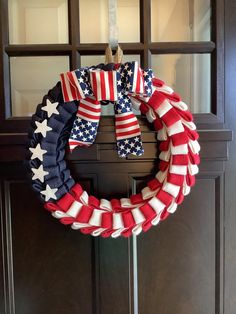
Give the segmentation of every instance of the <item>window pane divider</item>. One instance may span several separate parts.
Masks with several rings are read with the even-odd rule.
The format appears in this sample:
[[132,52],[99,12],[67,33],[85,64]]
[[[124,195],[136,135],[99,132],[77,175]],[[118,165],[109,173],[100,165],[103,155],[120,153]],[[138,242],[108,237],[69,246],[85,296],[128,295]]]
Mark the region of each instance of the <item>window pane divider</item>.
[[173,53],[179,53],[183,54],[190,53],[210,53],[214,50],[216,46],[214,42],[210,41],[208,42],[153,42],[149,44],[149,48],[152,53],[155,54],[159,54],[164,53],[162,54]]
[[67,55],[71,53],[72,49],[72,45],[70,44],[37,44],[33,45],[9,45],[5,47],[5,50],[9,56],[39,56],[48,55],[46,56],[53,55]]

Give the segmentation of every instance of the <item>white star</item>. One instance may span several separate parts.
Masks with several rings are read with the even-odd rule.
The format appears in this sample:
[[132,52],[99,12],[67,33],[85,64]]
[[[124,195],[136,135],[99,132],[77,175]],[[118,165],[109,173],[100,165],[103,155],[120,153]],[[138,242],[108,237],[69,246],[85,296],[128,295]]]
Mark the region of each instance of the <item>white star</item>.
[[72,137],[74,139],[76,139],[77,135],[76,137],[76,134],[73,134]]
[[124,102],[123,104],[122,102],[121,107],[124,108],[125,106]]
[[151,91],[151,89],[149,87],[147,90],[148,95]]
[[75,130],[78,131],[79,130],[79,126],[75,126]]
[[83,132],[79,132],[79,136],[83,136]]
[[130,146],[133,147],[136,145],[134,143],[130,143]]
[[86,138],[84,137],[81,139],[85,142],[86,142]]
[[148,79],[151,83],[152,79],[150,76]]
[[41,133],[43,137],[47,137],[46,136],[47,131],[51,131],[52,129],[52,128],[47,126],[47,119],[46,119],[41,122],[36,121],[35,123],[37,127],[37,129],[33,132],[37,133]]
[[126,70],[130,67],[126,64],[125,67]]
[[117,85],[121,85],[121,80],[118,80],[117,83]]
[[119,109],[117,111],[119,114],[123,112],[121,111],[123,110]]
[[91,135],[88,137],[91,139],[93,139],[93,136]]
[[84,82],[83,78],[81,77],[80,76],[79,81],[80,83]]
[[128,144],[129,142],[127,138],[124,142],[126,143],[124,144]]
[[122,150],[126,147],[124,145],[120,145],[120,149]]
[[126,97],[124,100],[125,103],[129,103],[129,101]]
[[89,134],[89,130],[85,130],[85,133],[88,134]]
[[82,70],[81,72],[81,76],[82,74],[84,77],[85,73],[85,70]]
[[44,176],[48,175],[50,173],[46,171],[45,172],[42,165],[39,165],[41,166],[37,169],[38,168],[31,168],[31,169],[34,174],[35,175],[31,178],[34,180],[39,179],[43,184],[44,180]]
[[77,121],[78,123],[81,122],[81,118],[77,117]]
[[32,153],[31,160],[33,160],[33,159],[37,158],[41,161],[43,161],[43,155],[48,151],[41,149],[40,143],[39,145],[39,142],[35,148],[29,148],[29,149]]
[[134,140],[136,141],[134,142],[136,142],[140,141],[139,140],[138,136],[137,138],[136,136]]
[[126,157],[126,154],[122,153],[124,154],[119,155],[122,157]]
[[84,125],[81,126],[83,129],[87,127]]
[[46,106],[42,107],[42,110],[46,111],[48,115],[48,117],[51,117],[52,114],[56,114],[58,115],[59,113],[57,109],[56,109],[59,103],[58,102],[52,103],[51,102],[48,98],[46,101]]
[[59,190],[56,188],[51,188],[47,183],[46,187],[47,188],[39,193],[43,194],[45,197],[45,201],[47,201],[51,198],[56,200],[58,198],[55,195],[55,193]]
[[127,72],[130,77],[133,73],[132,70],[130,70]]
[[148,84],[145,80],[144,85],[145,87],[149,85]]
[[95,127],[93,127],[92,126],[91,131],[95,131]]
[[85,95],[89,94],[89,90],[87,89],[85,89],[84,92]]
[[130,90],[131,85],[129,82],[127,85],[128,90],[129,88]]
[[92,125],[90,121],[86,124],[89,126],[91,126]]
[[126,150],[126,153],[130,153],[130,149],[128,147]]

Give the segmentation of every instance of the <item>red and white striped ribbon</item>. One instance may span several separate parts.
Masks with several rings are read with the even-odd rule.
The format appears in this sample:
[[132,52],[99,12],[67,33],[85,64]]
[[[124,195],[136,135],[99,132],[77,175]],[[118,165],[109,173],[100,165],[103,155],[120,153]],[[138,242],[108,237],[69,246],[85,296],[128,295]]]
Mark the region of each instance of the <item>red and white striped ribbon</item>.
[[107,100],[116,101],[117,99],[117,88],[116,71],[112,71],[94,70],[95,71],[90,71],[90,80],[95,98],[98,100]]
[[115,124],[116,136],[117,140],[119,140],[133,137],[138,136],[141,134],[140,127],[137,120],[136,116],[133,113],[127,112],[126,113],[118,114],[115,117]]

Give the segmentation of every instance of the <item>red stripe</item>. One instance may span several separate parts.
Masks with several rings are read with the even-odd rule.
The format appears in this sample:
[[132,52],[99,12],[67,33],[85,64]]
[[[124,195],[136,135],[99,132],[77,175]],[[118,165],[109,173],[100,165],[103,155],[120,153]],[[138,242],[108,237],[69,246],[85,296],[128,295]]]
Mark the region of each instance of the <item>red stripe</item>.
[[122,137],[128,135],[130,135],[140,132],[140,128],[135,129],[130,131],[120,133],[116,133],[117,137]]
[[113,71],[109,71],[108,73],[108,77],[110,92],[110,100],[115,100],[114,95],[114,86],[113,75]]
[[107,88],[109,87],[105,87],[105,84],[104,71],[102,71],[100,72],[100,76],[101,92],[101,99],[104,100],[106,99],[106,88]]
[[[84,100],[93,104],[98,104],[101,102],[96,99],[90,97],[86,97]],[[83,102],[83,100],[80,101]]]
[[98,121],[99,121],[100,117],[101,116],[95,116],[88,114],[84,112],[80,112],[79,115],[83,117],[84,115],[84,117]]
[[136,91],[134,92],[140,93],[140,68],[138,68],[137,75],[136,87]]
[[[68,79],[70,89],[71,91],[72,96],[72,100],[73,100],[77,99],[76,95],[77,96],[76,88],[72,85],[70,81]],[[70,73],[71,72],[67,72],[66,76],[67,74],[67,78],[68,76]]]
[[137,121],[133,121],[133,122],[121,125],[116,125],[116,127],[114,128],[119,129],[125,128],[136,125],[138,126],[138,122]]
[[96,112],[101,112],[101,108],[99,109],[94,108],[91,106],[84,104],[86,103],[80,102],[78,110],[79,113],[80,111],[80,109],[81,107],[87,110],[91,111],[91,113]]
[[65,81],[64,74],[60,74],[61,78],[62,88],[64,99],[65,103],[66,102],[70,101],[67,91]]
[[126,116],[119,117],[118,115],[118,117],[116,116],[115,120],[118,121],[123,121],[134,117],[136,116],[132,113]]
[[97,97],[97,87],[96,76],[96,72],[91,72],[92,76],[92,79],[93,89],[96,99]]

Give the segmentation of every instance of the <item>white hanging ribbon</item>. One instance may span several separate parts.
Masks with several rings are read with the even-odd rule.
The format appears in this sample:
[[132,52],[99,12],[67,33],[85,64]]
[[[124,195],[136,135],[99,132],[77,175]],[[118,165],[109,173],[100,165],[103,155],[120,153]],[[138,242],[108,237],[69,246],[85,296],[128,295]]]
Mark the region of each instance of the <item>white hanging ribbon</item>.
[[109,44],[111,48],[117,48],[118,44],[118,35],[117,16],[117,0],[109,0],[109,10],[108,14],[109,22]]

